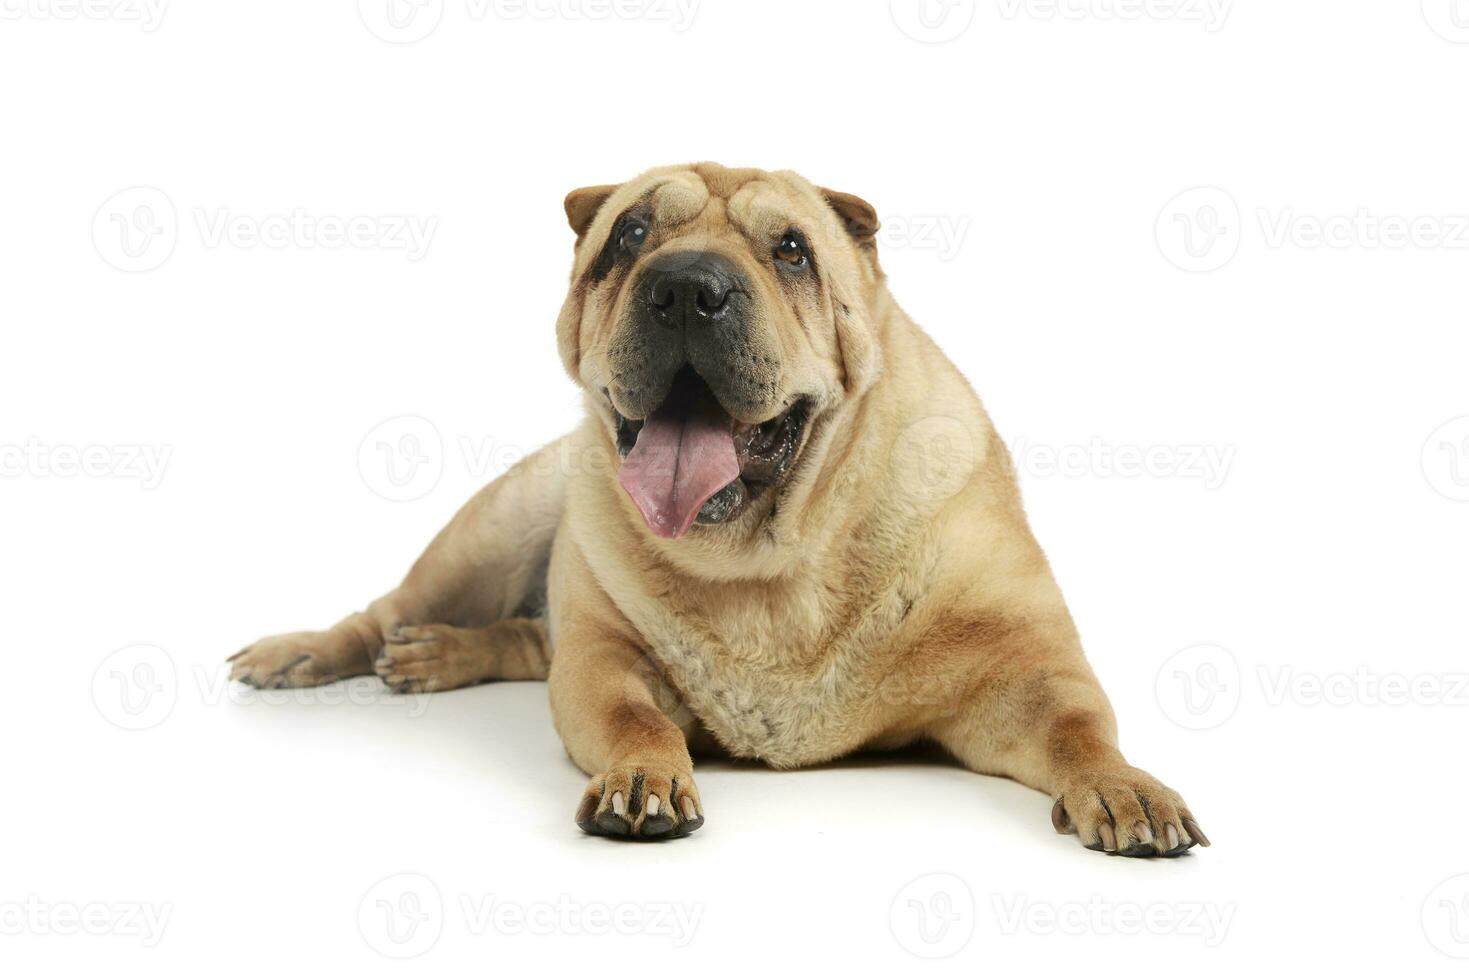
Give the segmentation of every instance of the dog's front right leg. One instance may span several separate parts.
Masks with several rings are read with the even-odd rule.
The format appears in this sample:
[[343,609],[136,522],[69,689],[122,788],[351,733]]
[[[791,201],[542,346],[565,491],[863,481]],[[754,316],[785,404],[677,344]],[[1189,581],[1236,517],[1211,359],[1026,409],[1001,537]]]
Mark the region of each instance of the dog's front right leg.
[[703,825],[703,808],[693,779],[692,762],[683,730],[657,705],[656,681],[641,650],[628,639],[612,634],[597,635],[590,627],[561,627],[548,681],[554,723],[573,761],[592,777],[577,809],[576,822],[587,833],[626,838],[684,837]]
[[[477,493],[436,537],[396,589],[326,630],[267,636],[230,657],[231,679],[259,688],[308,687],[378,671],[386,680],[397,662],[419,661],[416,670],[405,672],[416,689],[446,689],[481,680],[544,676],[539,669],[505,668],[503,653],[514,648],[544,660],[543,643],[516,643],[516,627],[482,630],[496,623],[523,622],[526,608],[541,606],[546,564],[563,507],[565,438],[527,457]],[[422,641],[452,639],[466,656],[460,664],[448,663],[449,643],[438,643],[432,663],[424,663]],[[429,633],[398,639],[402,627],[434,628]],[[386,647],[397,655],[383,658]]]

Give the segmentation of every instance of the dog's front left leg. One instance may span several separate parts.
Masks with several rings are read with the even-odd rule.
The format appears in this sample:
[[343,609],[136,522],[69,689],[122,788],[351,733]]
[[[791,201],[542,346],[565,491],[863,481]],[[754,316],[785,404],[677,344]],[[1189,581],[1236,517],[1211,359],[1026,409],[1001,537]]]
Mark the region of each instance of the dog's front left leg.
[[[691,756],[677,696],[673,699],[643,637],[602,588],[570,530],[564,527],[552,551],[549,581],[549,631],[556,652],[550,666],[548,685],[553,721],[573,762],[591,777],[576,811],[576,823],[587,833],[626,838],[684,837],[704,824],[704,809],[693,777]],[[685,721],[690,732],[698,728],[692,716]]]
[[1148,773],[1129,764],[1118,747],[1115,717],[1104,693],[1071,637],[1022,630],[986,650],[959,699],[929,733],[970,768],[979,772],[1007,776],[1053,796],[1052,822],[1057,832],[1077,834],[1086,848],[1129,856],[1175,856],[1198,844],[1210,844],[1181,796]]
[[655,676],[651,675],[645,655],[629,639],[573,627],[560,631],[556,656],[551,665],[549,689],[553,718],[571,759],[592,777],[576,811],[576,822],[587,833],[626,838],[686,837],[703,824],[703,809],[693,777],[693,767],[684,732],[657,704]]

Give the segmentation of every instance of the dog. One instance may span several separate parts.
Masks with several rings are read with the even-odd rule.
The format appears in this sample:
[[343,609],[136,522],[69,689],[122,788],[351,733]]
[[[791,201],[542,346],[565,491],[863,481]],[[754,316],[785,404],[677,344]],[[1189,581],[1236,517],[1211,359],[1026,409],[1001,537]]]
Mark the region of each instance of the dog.
[[700,164],[653,169],[626,183],[574,189],[563,204],[577,243],[569,289],[555,326],[560,358],[583,393],[587,417],[575,431],[524,459],[473,497],[431,543],[398,588],[326,630],[266,638],[232,656],[231,678],[260,688],[307,686],[374,672],[396,691],[439,691],[487,681],[547,679],[554,723],[572,760],[591,777],[574,819],[586,833],[629,839],[686,837],[706,819],[691,758],[719,754],[789,768],[929,741],[977,773],[1006,776],[1052,796],[1052,826],[1094,850],[1129,856],[1176,855],[1209,842],[1180,795],[1122,757],[1113,712],[1084,656],[1072,618],[1024,515],[1010,456],[965,378],[890,296],[876,250],[877,214],[861,197],[817,187],[796,174]]

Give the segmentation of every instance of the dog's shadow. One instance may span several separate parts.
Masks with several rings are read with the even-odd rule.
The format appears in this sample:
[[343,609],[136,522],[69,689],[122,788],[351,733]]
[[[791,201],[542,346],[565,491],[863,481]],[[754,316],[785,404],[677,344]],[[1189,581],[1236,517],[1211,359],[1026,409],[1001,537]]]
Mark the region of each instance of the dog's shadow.
[[[890,793],[895,799],[924,799],[933,791],[952,792],[962,810],[997,833],[1019,832],[1043,841],[1056,836],[1049,822],[1050,801],[1043,795],[1010,779],[973,774],[935,743],[924,741],[899,749],[862,752],[824,763],[788,770],[774,770],[762,763],[717,756],[695,756],[695,766],[699,773],[749,774],[751,782],[774,780],[794,786],[792,807],[809,798],[802,785],[813,776],[861,778],[871,770],[885,770],[888,774],[887,787],[876,790],[879,798]],[[772,791],[769,781],[762,787],[751,786],[751,792],[770,795]],[[928,806],[920,803],[917,808],[927,813]]]
[[[503,799],[537,813],[570,812],[588,778],[570,761],[554,728],[544,685],[537,682],[500,682],[435,694],[395,695],[369,676],[315,688],[269,692],[241,692],[231,716],[235,724],[273,738],[314,743],[326,738],[370,747],[375,762],[387,770],[412,770],[424,759],[432,759],[435,771],[449,771],[496,787]],[[748,793],[790,813],[809,801],[812,776],[828,778],[878,769],[901,770],[905,790],[916,796],[935,791],[954,794],[965,811],[995,833],[1018,833],[1038,843],[1055,840],[1046,796],[1005,778],[975,775],[931,742],[900,749],[857,754],[839,760],[792,770],[774,770],[761,763],[710,755],[694,757],[706,794],[710,783],[749,782]],[[568,839],[583,836],[570,819],[557,826]]]

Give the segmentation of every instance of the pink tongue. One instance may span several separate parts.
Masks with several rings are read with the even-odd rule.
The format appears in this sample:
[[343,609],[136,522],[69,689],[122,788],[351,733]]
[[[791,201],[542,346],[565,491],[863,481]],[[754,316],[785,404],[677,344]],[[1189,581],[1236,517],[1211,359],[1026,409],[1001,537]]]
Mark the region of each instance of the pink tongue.
[[682,413],[657,411],[645,420],[633,448],[620,467],[618,480],[642,514],[650,530],[660,537],[676,538],[688,531],[704,502],[740,475],[733,436],[733,420],[706,390]]

